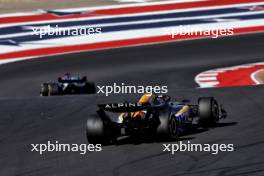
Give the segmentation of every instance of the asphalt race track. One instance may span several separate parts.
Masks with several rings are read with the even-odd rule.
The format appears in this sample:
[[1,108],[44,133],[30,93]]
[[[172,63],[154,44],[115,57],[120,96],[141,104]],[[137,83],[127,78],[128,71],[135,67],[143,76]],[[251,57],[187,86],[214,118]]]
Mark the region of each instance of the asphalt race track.
[[[0,70],[0,82],[1,88],[0,97],[0,175],[7,176],[52,176],[83,175],[94,176],[117,175],[135,176],[150,175],[191,176],[204,175],[213,176],[246,175],[264,175],[264,119],[263,115],[264,109],[264,86],[250,87],[220,88],[214,89],[195,89],[194,76],[203,71],[213,68],[264,61],[264,34],[256,34],[217,39],[211,39],[128,48],[73,54],[43,58],[3,65]],[[62,143],[86,143],[85,132],[85,120],[95,112],[97,103],[123,101],[127,99],[135,100],[140,95],[112,95],[108,97],[102,95],[69,96],[44,98],[39,96],[39,87],[42,82],[53,80],[66,72],[77,73],[81,75],[87,75],[90,80],[94,80],[97,85],[111,85],[115,82],[119,83],[123,82],[127,85],[168,85],[170,95],[178,99],[190,98],[194,100],[200,96],[215,96],[224,106],[228,112],[228,117],[217,128],[201,131],[197,131],[182,137],[182,141],[189,140],[193,143],[232,143],[235,147],[235,152],[224,152],[214,155],[204,152],[179,152],[174,155],[163,151],[162,143],[177,143],[177,141],[171,141],[147,143],[134,143],[128,140],[124,140],[118,145],[104,146],[102,152],[91,152],[85,155],[72,152],[49,152],[42,155],[31,151],[30,144],[45,143],[56,140]]]

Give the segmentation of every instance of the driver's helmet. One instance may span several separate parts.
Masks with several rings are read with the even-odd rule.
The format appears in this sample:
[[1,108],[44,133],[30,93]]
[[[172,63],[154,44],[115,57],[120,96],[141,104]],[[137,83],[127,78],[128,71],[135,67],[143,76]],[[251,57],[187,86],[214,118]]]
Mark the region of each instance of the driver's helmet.
[[151,104],[154,100],[156,96],[157,95],[151,94],[144,94],[139,100],[138,102],[142,104],[142,105]]

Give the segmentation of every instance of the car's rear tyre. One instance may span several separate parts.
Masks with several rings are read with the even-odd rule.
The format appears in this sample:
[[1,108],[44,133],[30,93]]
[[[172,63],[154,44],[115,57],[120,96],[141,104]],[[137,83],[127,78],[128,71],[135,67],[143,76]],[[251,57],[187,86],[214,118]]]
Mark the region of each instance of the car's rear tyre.
[[107,125],[101,117],[97,116],[93,116],[87,119],[86,128],[86,136],[89,143],[94,144],[107,144],[110,142],[110,138],[111,139],[109,134],[107,134]]
[[82,77],[82,82],[87,82],[87,77],[85,76]]
[[55,95],[59,95],[60,93],[60,89],[59,85],[55,83],[50,83],[52,84],[48,84],[48,95],[50,96]]
[[173,116],[170,117],[164,114],[165,115],[160,115],[159,118],[160,123],[159,124],[156,131],[158,138],[169,138],[174,139],[178,137],[179,135],[179,123],[177,119]]
[[60,77],[58,77],[58,81],[59,83],[62,82],[62,78]]
[[217,101],[212,97],[207,97],[203,98],[199,98],[198,103],[198,109],[199,121],[202,126],[213,126],[218,122],[219,118],[219,109]]
[[92,82],[86,82],[86,84],[85,89],[86,93],[91,94],[95,94],[96,92],[96,87],[94,83]]
[[41,83],[41,87],[40,96],[48,96],[49,92],[48,84],[46,83],[42,84]]

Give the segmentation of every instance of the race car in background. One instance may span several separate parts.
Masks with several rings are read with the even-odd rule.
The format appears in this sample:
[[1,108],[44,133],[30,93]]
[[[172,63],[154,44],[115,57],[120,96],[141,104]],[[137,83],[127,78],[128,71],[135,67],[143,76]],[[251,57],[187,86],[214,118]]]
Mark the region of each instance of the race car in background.
[[81,77],[77,76],[73,76],[69,73],[67,73],[63,76],[58,78],[58,80],[54,82],[49,82],[41,84],[41,88],[40,95],[43,96],[63,95],[68,94],[92,94],[96,93],[96,88],[94,83],[92,82],[88,82],[86,76]]
[[98,105],[99,109],[96,115],[88,118],[86,125],[86,134],[89,143],[95,143],[108,144],[116,141],[118,137],[125,136],[130,136],[138,138],[140,137],[165,138],[176,138],[185,131],[195,126],[206,127],[212,127],[216,125],[221,118],[226,118],[227,114],[225,110],[218,103],[213,97],[205,97],[199,98],[197,104],[189,104],[190,100],[178,101],[171,101],[171,97],[167,95],[144,94],[137,103],[122,103],[104,104]]

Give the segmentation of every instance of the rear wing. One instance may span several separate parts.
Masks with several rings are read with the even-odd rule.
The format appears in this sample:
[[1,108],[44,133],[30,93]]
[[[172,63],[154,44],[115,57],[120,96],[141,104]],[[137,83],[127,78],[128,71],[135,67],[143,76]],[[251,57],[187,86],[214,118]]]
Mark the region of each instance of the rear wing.
[[110,104],[98,104],[98,106],[101,110],[102,109],[106,111],[113,112],[130,112],[141,111],[152,107],[149,105],[143,105],[140,103],[112,103]]
[[58,79],[58,82],[61,83],[81,83],[86,82],[81,79],[67,80],[62,79]]

